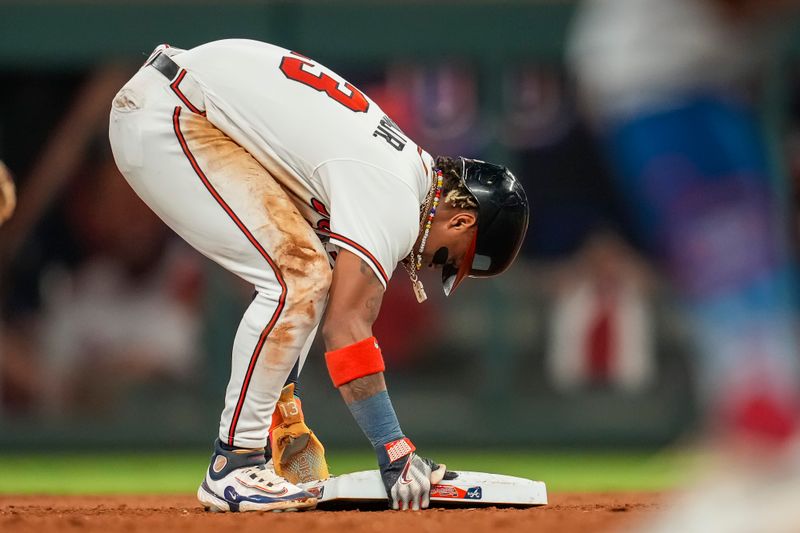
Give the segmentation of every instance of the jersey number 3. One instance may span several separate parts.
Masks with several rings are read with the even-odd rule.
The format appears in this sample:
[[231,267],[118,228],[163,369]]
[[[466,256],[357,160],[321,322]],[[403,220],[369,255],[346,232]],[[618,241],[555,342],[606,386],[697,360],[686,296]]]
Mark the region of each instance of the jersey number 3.
[[316,74],[309,69],[321,69],[309,59],[301,56],[284,56],[280,64],[280,69],[287,78],[307,85],[318,91],[326,93],[331,98],[340,104],[354,112],[366,112],[369,107],[369,103],[365,96],[349,82],[342,82],[346,91],[340,88],[340,82],[324,72]]

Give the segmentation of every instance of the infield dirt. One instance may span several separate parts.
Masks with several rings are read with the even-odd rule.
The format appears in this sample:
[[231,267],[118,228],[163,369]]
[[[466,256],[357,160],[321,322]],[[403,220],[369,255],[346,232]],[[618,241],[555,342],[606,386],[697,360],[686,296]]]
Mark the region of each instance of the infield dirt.
[[433,509],[421,512],[400,512],[320,511],[285,513],[212,514],[203,512],[192,495],[40,496],[0,495],[0,531],[42,533],[70,531],[93,532],[192,532],[295,531],[304,533],[345,531],[349,533],[370,532],[392,533],[456,531],[460,533],[484,531],[532,531],[562,533],[579,533],[610,531],[658,507],[661,498],[658,493],[615,492],[611,493],[558,493],[550,495],[550,505],[531,509],[461,509],[453,510]]

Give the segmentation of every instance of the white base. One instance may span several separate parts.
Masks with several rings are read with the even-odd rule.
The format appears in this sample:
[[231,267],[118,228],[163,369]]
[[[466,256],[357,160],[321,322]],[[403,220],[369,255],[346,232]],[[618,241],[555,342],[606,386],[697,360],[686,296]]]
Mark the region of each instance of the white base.
[[[454,504],[474,506],[501,505],[527,507],[547,504],[546,486],[543,482],[518,477],[478,472],[458,472],[457,479],[444,481],[434,486],[431,492],[431,504]],[[334,477],[324,481],[305,485],[306,490],[319,491],[319,504],[345,502],[369,504],[388,500],[379,471],[371,470],[352,473]]]

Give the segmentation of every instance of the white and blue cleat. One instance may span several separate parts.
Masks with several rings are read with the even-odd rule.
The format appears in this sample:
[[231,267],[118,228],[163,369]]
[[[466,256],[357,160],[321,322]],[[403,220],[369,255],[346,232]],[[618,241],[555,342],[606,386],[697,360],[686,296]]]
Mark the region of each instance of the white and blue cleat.
[[265,465],[264,450],[224,450],[218,441],[215,446],[215,452],[203,482],[198,489],[197,496],[199,501],[208,512],[284,511],[304,510],[313,509],[317,504],[317,497],[282,478]]

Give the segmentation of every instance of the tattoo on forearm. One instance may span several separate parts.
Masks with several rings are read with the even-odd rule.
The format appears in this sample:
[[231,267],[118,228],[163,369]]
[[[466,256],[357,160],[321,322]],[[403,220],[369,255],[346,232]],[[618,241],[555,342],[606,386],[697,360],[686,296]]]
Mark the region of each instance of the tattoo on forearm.
[[340,387],[339,390],[345,402],[348,404],[368,398],[387,389],[382,371],[378,373],[369,375],[352,381]]

